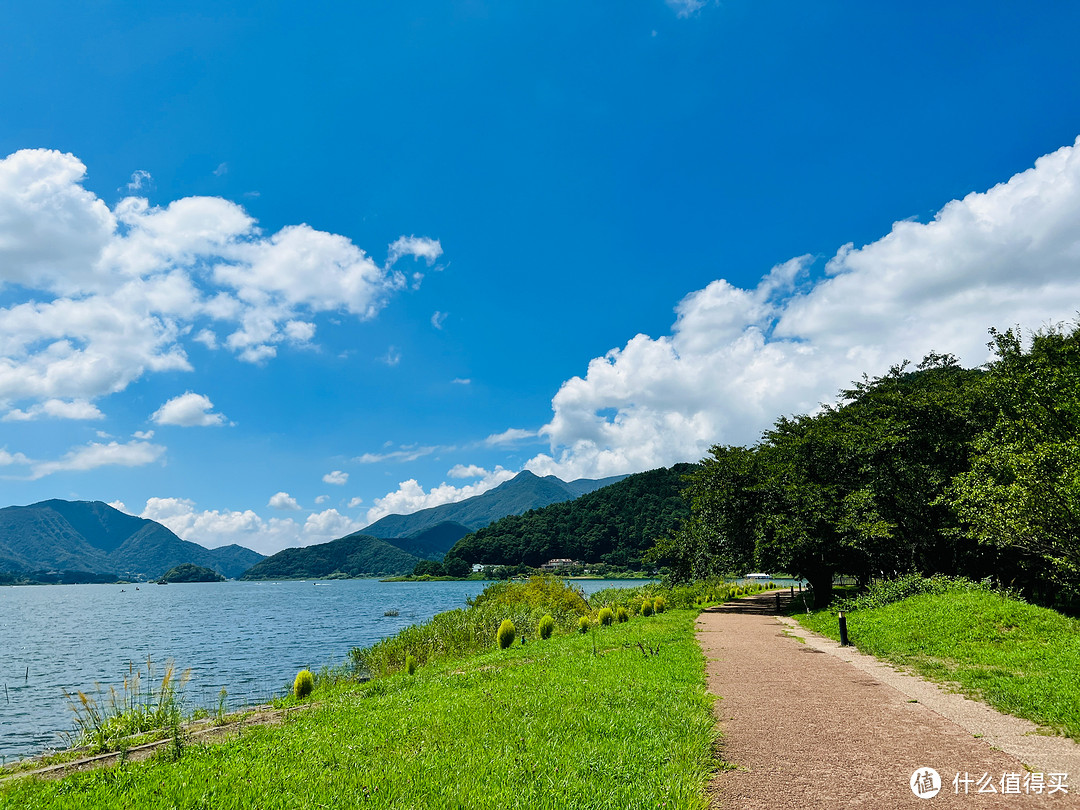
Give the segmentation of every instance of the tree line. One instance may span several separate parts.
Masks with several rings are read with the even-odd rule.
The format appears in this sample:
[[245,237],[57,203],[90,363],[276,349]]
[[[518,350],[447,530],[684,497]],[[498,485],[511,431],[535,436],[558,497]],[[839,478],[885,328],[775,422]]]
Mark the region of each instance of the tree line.
[[912,572],[988,578],[1015,588],[1039,602],[1076,612],[1080,597],[1080,326],[1045,327],[1025,341],[1019,330],[991,331],[993,360],[979,369],[963,369],[952,355],[932,353],[914,368],[904,361],[879,378],[866,378],[841,392],[840,402],[811,415],[781,416],[754,447],[716,445],[685,481],[690,517],[658,540],[649,555],[668,565],[673,581],[688,581],[757,568],[805,577],[813,586],[819,605],[829,602],[834,574],[852,574],[862,583]]

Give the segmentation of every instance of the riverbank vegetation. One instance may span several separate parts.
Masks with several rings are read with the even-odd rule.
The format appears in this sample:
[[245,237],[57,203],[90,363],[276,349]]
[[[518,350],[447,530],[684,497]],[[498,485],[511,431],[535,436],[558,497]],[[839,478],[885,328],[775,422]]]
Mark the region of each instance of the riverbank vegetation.
[[820,607],[829,602],[835,574],[853,574],[861,586],[911,572],[991,579],[1020,590],[1029,600],[1075,614],[1080,606],[1080,440],[1080,327],[1046,328],[1025,340],[1015,331],[991,332],[994,361],[979,369],[962,369],[951,355],[930,354],[913,370],[905,361],[880,378],[862,380],[843,392],[841,405],[823,407],[812,416],[781,417],[753,448],[716,445],[687,482],[692,515],[681,526],[658,540],[651,559],[668,564],[674,581],[687,581],[746,569],[784,570],[809,579]]
[[[630,621],[600,627],[594,618],[600,604],[551,579],[526,583],[499,583],[460,613],[500,620],[486,627],[481,647],[464,654],[451,647],[423,659],[425,644],[410,647],[415,672],[408,674],[405,659],[364,683],[349,677],[316,677],[315,690],[302,709],[294,697],[280,702],[288,711],[282,724],[244,730],[241,735],[217,744],[187,743],[149,763],[128,763],[55,781],[18,779],[0,787],[0,807],[83,808],[122,807],[305,807],[320,806],[521,808],[705,808],[704,784],[714,766],[714,723],[704,685],[704,660],[693,634],[696,610],[691,607],[705,596],[705,587],[664,593],[665,609],[646,618],[639,609],[650,587],[606,593],[604,601],[638,610]],[[512,615],[517,616],[528,637],[502,650],[496,643],[497,624]],[[554,626],[551,638],[542,641],[536,628],[546,615]],[[436,616],[426,638],[440,638],[448,623]],[[713,582],[713,596],[735,592]],[[588,632],[578,632],[582,617],[590,620]]]
[[838,601],[833,608],[795,616],[805,627],[839,640],[837,610],[844,609],[849,639],[860,651],[897,665],[929,679],[954,686],[965,695],[983,701],[997,710],[1033,721],[1043,727],[1080,741],[1080,686],[1074,674],[1080,670],[1080,622],[1043,607],[1036,606],[987,584],[957,579],[908,577],[895,581],[874,584],[865,594]]
[[742,587],[719,580],[705,581],[674,587],[653,583],[632,588],[608,588],[593,594],[587,599],[571,584],[551,576],[536,576],[525,582],[504,581],[495,583],[469,602],[467,608],[440,613],[427,623],[412,626],[367,648],[351,650],[350,663],[358,675],[380,677],[401,671],[409,654],[421,664],[465,656],[490,646],[502,621],[508,618],[525,645],[537,637],[539,621],[547,614],[551,615],[558,634],[580,633],[580,621],[584,616],[594,627],[599,621],[599,614],[605,608],[613,612],[622,607],[630,617],[639,614],[643,602],[662,596],[668,609],[695,609],[759,591],[765,586],[753,584]]

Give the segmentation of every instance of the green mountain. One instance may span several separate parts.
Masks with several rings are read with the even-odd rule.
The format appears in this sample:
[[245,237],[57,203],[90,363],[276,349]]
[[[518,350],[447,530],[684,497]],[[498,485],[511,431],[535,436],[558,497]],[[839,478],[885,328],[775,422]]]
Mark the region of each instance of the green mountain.
[[297,548],[287,548],[257,563],[239,578],[245,580],[308,579],[335,577],[387,576],[411,572],[420,558],[378,538],[356,533],[327,543]]
[[159,523],[125,514],[101,502],[77,502],[50,500],[26,506],[14,506],[0,509],[0,572],[19,574],[31,579],[35,573],[62,572],[92,574],[97,578],[156,579],[175,566],[188,563],[211,569],[227,577],[236,577],[263,558],[259,553],[234,545],[211,549],[183,540]]
[[407,515],[389,515],[371,524],[363,530],[365,534],[389,540],[396,544],[402,538],[409,538],[447,522],[460,524],[471,531],[487,526],[494,521],[509,515],[516,515],[555,503],[571,500],[620,480],[626,476],[616,476],[599,480],[581,479],[567,483],[554,476],[539,477],[528,471],[523,471],[512,479],[480,495],[455,503],[429,508]]
[[459,523],[452,521],[445,521],[434,526],[420,531],[406,538],[386,538],[387,542],[417,557],[426,559],[441,560],[447,551],[459,540],[470,533],[471,529]]
[[556,503],[518,515],[510,515],[461,539],[446,555],[447,560],[458,558],[471,564],[540,566],[551,558],[566,558],[588,563],[602,562],[620,566],[641,567],[641,554],[652,545],[654,539],[667,533],[689,515],[689,506],[680,494],[684,484],[683,477],[697,467],[692,464],[679,464],[674,466],[632,475],[571,501]]

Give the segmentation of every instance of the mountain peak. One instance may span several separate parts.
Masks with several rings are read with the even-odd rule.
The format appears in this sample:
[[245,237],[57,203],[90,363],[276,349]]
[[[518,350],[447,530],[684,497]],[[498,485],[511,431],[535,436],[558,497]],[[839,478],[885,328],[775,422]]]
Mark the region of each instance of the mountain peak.
[[511,479],[481,494],[458,502],[425,509],[406,515],[388,515],[362,530],[365,534],[386,539],[406,538],[445,522],[461,524],[471,531],[482,528],[507,515],[521,514],[530,510],[573,499],[620,479],[623,476],[598,480],[580,479],[569,484],[553,475],[541,477],[528,470],[523,470]]

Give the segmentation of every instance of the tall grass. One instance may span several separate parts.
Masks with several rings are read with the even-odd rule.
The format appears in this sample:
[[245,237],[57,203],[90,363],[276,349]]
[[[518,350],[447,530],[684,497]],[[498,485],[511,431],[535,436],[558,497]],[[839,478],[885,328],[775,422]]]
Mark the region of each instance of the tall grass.
[[172,660],[167,661],[158,679],[155,674],[155,666],[151,658],[147,658],[145,686],[142,667],[129,664],[129,671],[120,690],[110,686],[106,692],[97,684],[97,695],[91,695],[78,689],[74,695],[64,692],[74,716],[74,732],[67,737],[72,746],[87,746],[94,750],[111,750],[122,739],[152,731],[176,728],[184,720],[183,691],[190,677],[190,668],[178,673]]
[[580,592],[554,577],[534,577],[526,582],[501,582],[491,585],[465,608],[440,613],[424,624],[409,626],[394,636],[380,641],[366,649],[354,648],[350,651],[350,660],[358,675],[370,677],[382,677],[403,669],[410,654],[421,667],[435,660],[462,656],[494,646],[499,625],[508,618],[516,628],[535,628],[544,615],[551,614],[557,632],[577,631],[579,617],[590,614],[589,606]]

